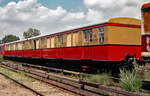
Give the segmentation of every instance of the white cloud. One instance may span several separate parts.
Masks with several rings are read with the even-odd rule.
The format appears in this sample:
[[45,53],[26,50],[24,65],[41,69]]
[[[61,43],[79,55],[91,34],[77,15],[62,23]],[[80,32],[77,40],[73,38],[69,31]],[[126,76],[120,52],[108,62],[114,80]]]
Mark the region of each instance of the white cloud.
[[19,36],[22,37],[23,32],[27,30],[30,27],[36,28],[40,30],[41,30],[42,34],[48,34],[60,31],[61,30],[72,28],[76,26],[87,25],[91,23],[94,23],[103,22],[110,18],[123,16],[134,17],[140,18],[141,12],[140,14],[140,9],[143,3],[146,3],[150,1],[148,0],[143,0],[139,1],[135,0],[83,0],[83,2],[87,8],[87,12],[80,11],[76,12],[70,12],[63,8],[64,7],[59,6],[55,9],[50,9],[38,3],[38,0],[21,0],[18,2],[9,2],[6,6],[2,7],[0,7],[0,39],[5,36],[3,35],[10,34],[14,34]]
[[88,21],[96,23],[99,22],[103,22],[104,21],[103,18],[104,17],[102,12],[97,10],[89,9],[87,15],[86,20],[87,18],[87,22]]
[[78,12],[74,13],[69,13],[61,20],[64,21],[75,21],[77,19],[84,19],[85,17],[84,13],[82,12]]
[[150,1],[148,0],[139,0],[141,1],[135,0],[84,0],[84,3],[86,7],[94,11],[96,11],[102,14],[103,14],[103,19],[105,19],[115,17],[125,16],[132,17],[140,18],[141,12],[140,14],[141,10],[140,12],[141,9],[140,9],[142,5],[142,4],[147,3]]
[[84,2],[87,7],[94,8],[111,8],[118,7],[123,5],[128,1],[126,0],[84,0]]
[[67,14],[67,11],[60,6],[59,6],[55,9],[49,9],[44,6],[40,5],[37,1],[38,0],[26,0],[22,1],[17,2],[19,3],[11,2],[6,5],[7,6],[1,7],[0,8],[0,16],[1,14],[0,21],[0,37],[4,37],[4,35],[9,34],[14,34],[20,36],[22,36],[23,32],[27,30],[29,27],[33,27],[39,29],[43,34],[47,34],[51,32],[52,32],[62,28],[58,28],[57,28],[60,20]]

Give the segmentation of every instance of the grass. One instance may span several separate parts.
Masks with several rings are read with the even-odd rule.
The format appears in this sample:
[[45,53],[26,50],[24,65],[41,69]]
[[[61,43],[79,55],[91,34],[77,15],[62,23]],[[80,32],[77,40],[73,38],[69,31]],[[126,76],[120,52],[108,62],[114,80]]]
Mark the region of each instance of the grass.
[[[23,71],[18,73],[12,72],[11,70],[4,68],[0,67],[0,72],[1,72],[8,76],[9,77],[14,79],[21,83],[28,82],[28,85],[31,86],[32,86],[32,84],[33,80],[27,76],[26,77]],[[11,81],[11,80],[10,79],[10,81]]]
[[59,73],[58,74],[58,75],[63,76],[65,75],[63,74],[65,73],[61,72]]
[[135,62],[133,63],[136,71],[138,75],[139,74],[142,80],[144,79],[145,80],[150,80],[150,71],[148,70],[147,70],[146,66],[140,66],[136,63],[138,62]]
[[121,88],[125,89],[126,91],[139,93],[141,91],[142,85],[142,81],[140,79],[140,75],[138,74],[137,73],[133,68],[133,71],[128,71],[124,69],[123,69],[121,70],[120,71],[120,82],[119,83]]
[[4,61],[3,60],[3,56],[0,56],[0,62]]
[[21,83],[23,83],[25,79],[24,78],[25,76],[23,71],[19,72],[21,73],[18,73],[20,76],[21,77],[18,81]]
[[150,71],[144,71],[143,76],[144,79],[149,80],[150,80]]
[[150,71],[145,68],[145,66],[143,66],[140,71],[138,70],[139,75],[140,73],[141,79],[147,80],[150,80]]
[[0,72],[1,72],[8,76],[9,77],[11,77],[8,79],[11,83],[12,81],[10,78],[13,76],[12,72],[10,70],[2,68],[0,68]]
[[87,77],[84,79],[90,82],[100,83],[101,84],[106,86],[112,84],[113,81],[112,80],[109,75],[110,74],[104,73],[100,74],[98,74],[90,76],[91,77]]

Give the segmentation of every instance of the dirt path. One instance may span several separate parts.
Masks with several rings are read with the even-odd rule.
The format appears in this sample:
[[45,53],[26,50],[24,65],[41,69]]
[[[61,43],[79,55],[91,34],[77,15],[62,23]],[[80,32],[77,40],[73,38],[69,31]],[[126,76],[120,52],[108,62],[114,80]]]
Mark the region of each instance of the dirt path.
[[27,89],[23,88],[10,80],[1,75],[0,76],[0,96],[35,96],[37,95],[33,93]]

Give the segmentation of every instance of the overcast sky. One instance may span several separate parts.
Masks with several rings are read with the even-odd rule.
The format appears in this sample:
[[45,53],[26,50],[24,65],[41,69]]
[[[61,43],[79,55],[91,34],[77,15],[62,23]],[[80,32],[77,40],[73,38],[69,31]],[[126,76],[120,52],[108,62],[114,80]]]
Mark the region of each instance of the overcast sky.
[[13,34],[18,36],[23,39],[22,33],[25,31],[30,27],[38,29],[41,31],[42,35],[49,34],[68,29],[85,25],[104,22],[113,17],[130,17],[141,18],[141,11],[140,11],[142,4],[150,2],[150,0],[0,0],[0,39],[6,35],[9,34]]

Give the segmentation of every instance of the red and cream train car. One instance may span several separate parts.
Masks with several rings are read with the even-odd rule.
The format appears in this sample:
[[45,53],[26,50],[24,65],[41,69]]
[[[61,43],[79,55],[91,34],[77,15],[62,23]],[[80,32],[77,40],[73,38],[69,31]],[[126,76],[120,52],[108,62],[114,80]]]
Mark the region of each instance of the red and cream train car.
[[4,48],[5,44],[0,44],[0,56],[3,56],[4,54]]
[[92,66],[96,65],[95,67],[99,66],[99,68],[103,66],[107,66],[106,64],[110,65],[108,66],[113,66],[119,64],[118,62],[124,61],[128,56],[132,56],[140,60],[141,60],[141,21],[137,19],[131,18],[115,18],[111,19],[105,23],[97,24],[80,28],[69,30],[62,32],[44,36],[33,38],[26,40],[19,41],[8,43],[6,44],[6,48],[4,56],[6,58],[18,58],[42,60],[51,61],[60,61],[66,62],[63,64],[74,66]]
[[146,60],[150,61],[150,3],[146,4],[145,3],[142,7],[142,32],[143,30],[142,39],[142,56],[144,60]]

